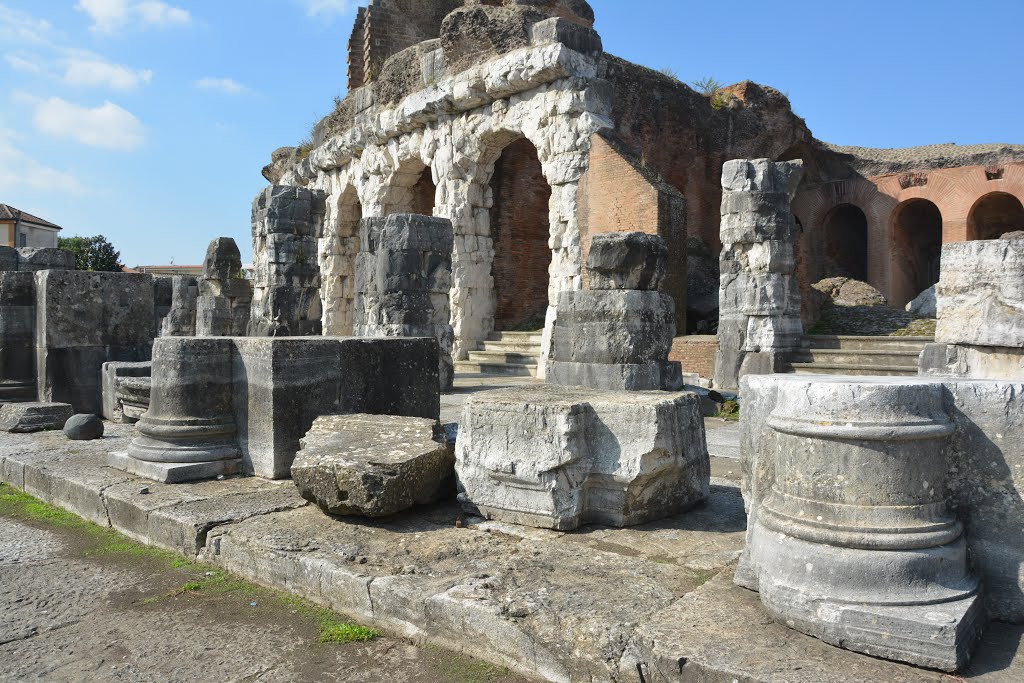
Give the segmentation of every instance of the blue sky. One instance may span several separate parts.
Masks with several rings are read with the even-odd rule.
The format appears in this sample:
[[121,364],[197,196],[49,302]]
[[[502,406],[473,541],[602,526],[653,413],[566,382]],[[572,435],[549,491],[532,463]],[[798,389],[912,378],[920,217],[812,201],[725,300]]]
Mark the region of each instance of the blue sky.
[[[104,233],[121,251],[125,264],[201,263],[206,244],[215,236],[233,236],[248,259],[250,201],[265,183],[259,172],[274,148],[298,143],[345,89],[345,49],[356,2],[341,0],[0,0],[0,200],[63,225],[66,235]],[[1024,3],[1013,0],[823,3],[818,0],[691,2],[680,0],[591,0],[607,51],[654,68],[672,68],[686,82],[710,75],[727,84],[749,78],[785,91],[818,138],[841,144],[893,147],[935,143],[1024,142],[1024,77],[1016,31],[1024,21]]]

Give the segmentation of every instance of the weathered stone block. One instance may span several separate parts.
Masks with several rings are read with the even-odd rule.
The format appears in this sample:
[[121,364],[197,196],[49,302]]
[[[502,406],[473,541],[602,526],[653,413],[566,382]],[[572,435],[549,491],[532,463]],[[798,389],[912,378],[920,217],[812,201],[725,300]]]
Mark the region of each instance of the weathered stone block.
[[379,517],[391,515],[415,505],[433,502],[447,495],[454,495],[454,455],[437,421],[418,418],[357,414],[318,417],[301,441],[301,448],[291,468],[291,474],[303,497],[316,504],[328,514]]
[[669,254],[667,244],[660,236],[633,231],[633,233],[607,233],[595,235],[591,243],[586,264],[591,290],[635,290],[656,291],[666,275]]
[[150,358],[155,325],[152,280],[150,275],[75,271],[44,270],[36,273],[36,347],[38,395],[41,400],[69,402],[79,412],[98,414],[102,412],[101,367],[107,361],[144,361]]
[[986,346],[1024,348],[1024,240],[985,240],[945,244],[942,249],[942,263],[940,280],[936,288],[938,320],[936,330],[936,341],[941,343]]
[[72,417],[74,411],[71,405],[62,403],[29,402],[7,403],[0,407],[0,431],[23,433],[62,429],[67,420]]
[[544,385],[486,392],[470,396],[464,409],[456,451],[456,470],[465,497],[487,517],[519,524],[557,529],[573,529],[588,522],[627,527],[681,512],[707,497],[710,468],[698,398],[694,394],[624,393]]
[[35,344],[35,282],[33,272],[0,271],[0,402],[32,400],[36,399]]
[[76,264],[74,252],[55,248],[18,248],[18,270],[32,272],[43,270],[73,270]]
[[169,311],[162,322],[161,331],[161,336],[194,336],[196,332],[196,325],[197,303],[199,291],[198,279],[191,276],[174,276],[171,280],[171,302]]
[[1020,348],[933,343],[925,346],[919,358],[918,375],[932,377],[955,377],[981,379],[1024,380],[1024,349]]
[[117,423],[129,423],[137,421],[125,415],[122,404],[121,385],[122,380],[129,377],[137,378],[150,377],[152,370],[152,364],[149,360],[145,362],[105,362],[101,367],[102,414],[104,419]]
[[657,292],[632,290],[562,292],[559,296],[557,323],[552,334],[552,359],[563,362],[608,363],[643,363],[651,361],[663,362],[667,359],[675,333],[675,306],[671,297]]

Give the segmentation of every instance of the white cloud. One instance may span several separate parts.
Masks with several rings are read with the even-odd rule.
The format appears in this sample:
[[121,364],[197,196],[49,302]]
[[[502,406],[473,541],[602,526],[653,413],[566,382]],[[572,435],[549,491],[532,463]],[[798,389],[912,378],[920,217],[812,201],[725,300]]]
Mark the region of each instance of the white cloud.
[[47,42],[46,34],[50,33],[52,27],[46,20],[38,19],[24,12],[12,9],[0,3],[0,33],[4,36],[5,40],[36,43],[43,43]]
[[55,97],[37,102],[33,122],[41,132],[57,137],[72,139],[85,145],[129,152],[141,145],[144,140],[144,129],[140,121],[128,111],[108,101],[99,107],[89,108]]
[[28,73],[37,74],[43,73],[44,69],[38,60],[29,58],[15,54],[5,55],[5,60],[12,69]]
[[354,3],[350,0],[299,0],[301,4],[305,7],[308,15],[312,17],[321,16],[339,15],[347,13],[353,9]]
[[0,192],[7,192],[20,188],[46,192],[62,192],[81,196],[87,192],[86,187],[72,174],[49,167],[28,156],[14,145],[16,138],[12,132],[0,129]]
[[208,90],[216,90],[229,95],[236,95],[247,91],[249,89],[230,78],[226,78],[204,77],[196,81],[196,86],[201,89]]
[[138,70],[125,66],[108,62],[97,56],[84,55],[67,58],[66,69],[63,79],[65,83],[77,86],[102,86],[120,90],[133,90],[141,84],[148,84],[151,80],[154,73],[150,70]]
[[159,0],[130,1],[126,0],[79,0],[76,8],[90,16],[93,23],[90,30],[101,33],[112,33],[132,25],[162,27],[188,25],[193,19],[187,10],[169,5]]

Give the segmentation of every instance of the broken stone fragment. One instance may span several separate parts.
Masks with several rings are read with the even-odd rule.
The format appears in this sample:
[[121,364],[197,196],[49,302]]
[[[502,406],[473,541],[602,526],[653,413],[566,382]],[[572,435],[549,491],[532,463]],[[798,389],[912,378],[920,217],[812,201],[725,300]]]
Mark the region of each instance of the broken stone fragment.
[[70,404],[62,403],[51,403],[30,402],[26,403],[7,403],[0,407],[0,431],[23,433],[62,429],[67,421],[73,414],[73,409]]
[[657,235],[636,232],[628,233],[610,233],[595,235],[592,241],[586,264],[590,280],[590,288],[596,290],[620,289],[654,291],[658,288],[667,271],[668,249],[664,240]]
[[68,419],[63,428],[63,432],[66,437],[71,440],[93,440],[102,438],[104,431],[104,425],[102,420],[97,415],[91,414],[77,414]]
[[302,496],[317,505],[328,514],[379,517],[395,514],[414,505],[434,502],[454,492],[454,452],[438,423],[429,419],[361,414],[320,416],[304,438],[291,470],[293,478]]

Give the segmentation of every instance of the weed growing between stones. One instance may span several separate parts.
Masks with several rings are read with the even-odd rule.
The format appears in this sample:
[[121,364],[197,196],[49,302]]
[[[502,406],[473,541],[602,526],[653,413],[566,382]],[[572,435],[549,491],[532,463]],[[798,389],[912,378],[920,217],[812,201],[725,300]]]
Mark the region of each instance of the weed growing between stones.
[[445,676],[448,680],[457,681],[461,683],[489,683],[501,679],[509,674],[508,669],[477,660],[462,656],[428,644],[427,649],[430,654],[430,664],[439,673]]
[[165,569],[186,569],[195,574],[195,578],[169,593],[145,599],[142,604],[152,604],[189,593],[203,593],[244,598],[252,603],[276,603],[290,609],[299,616],[316,622],[318,626],[318,642],[323,644],[361,642],[367,642],[381,636],[376,630],[345,621],[341,616],[328,609],[319,607],[295,596],[265,588],[236,577],[217,567],[196,562],[173,552],[144,545],[131,540],[114,530],[100,526],[60,508],[43,502],[4,483],[0,483],[0,517],[73,532],[86,539],[82,555],[146,559],[157,563]]
[[739,421],[740,417],[740,406],[736,401],[730,400],[726,400],[721,406],[715,416],[722,419],[733,421]]

